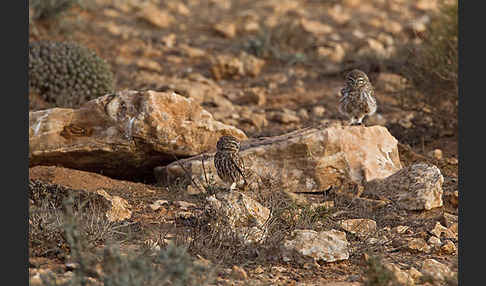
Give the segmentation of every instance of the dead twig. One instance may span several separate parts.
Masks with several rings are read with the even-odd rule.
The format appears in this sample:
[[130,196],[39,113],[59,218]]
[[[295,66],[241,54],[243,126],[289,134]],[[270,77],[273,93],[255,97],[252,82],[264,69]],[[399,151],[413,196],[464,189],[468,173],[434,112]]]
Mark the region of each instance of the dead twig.
[[199,184],[198,185],[194,179],[183,165],[179,160],[173,153],[172,155],[175,159],[178,164],[183,170],[187,177],[191,180],[192,184],[196,187],[202,192],[204,191],[204,187],[203,189]]

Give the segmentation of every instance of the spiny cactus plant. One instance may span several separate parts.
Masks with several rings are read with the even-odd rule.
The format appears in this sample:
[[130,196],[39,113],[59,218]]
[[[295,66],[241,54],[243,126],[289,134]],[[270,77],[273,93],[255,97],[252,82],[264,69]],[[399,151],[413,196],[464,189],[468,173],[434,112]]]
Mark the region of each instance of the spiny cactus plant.
[[52,103],[59,107],[76,107],[85,102],[110,92],[114,91],[114,76],[108,63],[96,55],[96,53],[78,44],[70,42],[62,42],[43,41],[30,43],[29,48],[29,88],[40,94],[47,102]]

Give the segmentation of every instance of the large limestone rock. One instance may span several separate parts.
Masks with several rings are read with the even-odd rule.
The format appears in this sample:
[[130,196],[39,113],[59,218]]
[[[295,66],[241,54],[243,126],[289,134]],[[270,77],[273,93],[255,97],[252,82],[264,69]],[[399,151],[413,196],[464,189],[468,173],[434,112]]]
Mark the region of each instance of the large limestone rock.
[[[329,126],[318,129],[312,128],[300,130],[279,136],[253,139],[242,142],[242,148],[240,154],[249,169],[258,176],[276,180],[286,191],[297,192],[312,192],[321,191],[348,181],[360,183],[375,179],[382,179],[398,171],[401,167],[397,146],[397,140],[382,126],[365,127],[353,126]],[[215,171],[213,160],[214,153],[209,153],[171,163],[168,165],[155,168],[155,175],[160,184],[167,185],[191,175],[194,181],[204,184],[208,180],[219,184],[221,182]]]
[[193,99],[195,103],[205,107],[205,109],[211,113],[216,120],[222,120],[233,116],[238,113],[238,105],[233,104],[234,99],[228,100],[221,87],[211,79],[207,78],[200,74],[196,73],[191,73],[184,77],[174,76],[167,76],[157,73],[150,72],[141,70],[136,76],[136,82],[140,83],[141,86],[147,86],[154,90],[161,91],[173,91],[185,97]]
[[283,261],[295,261],[299,263],[304,263],[307,261],[318,261],[331,262],[348,259],[349,257],[348,242],[346,239],[346,235],[343,231],[334,230],[317,232],[313,230],[298,230],[294,230],[289,238],[284,241],[281,248]]
[[409,210],[429,210],[443,205],[442,195],[443,193],[442,185],[444,180],[439,168],[433,165],[429,165],[425,163],[417,163],[402,169],[394,174],[384,179],[376,179],[367,183],[363,195],[369,195],[381,197],[396,202],[399,207]]
[[220,192],[207,198],[207,204],[206,209],[211,215],[213,222],[210,223],[211,226],[216,228],[220,227],[220,223],[223,223],[228,226],[230,231],[234,233],[240,239],[245,243],[261,242],[265,238],[266,230],[265,224],[270,216],[270,210],[244,194],[239,192],[233,191],[235,192]]
[[71,168],[97,172],[120,177],[152,173],[154,167],[174,161],[176,157],[187,157],[213,150],[219,137],[225,134],[232,135],[240,139],[246,139],[246,135],[241,130],[214,120],[211,114],[202,108],[192,100],[172,92],[132,91],[127,90],[103,96],[86,103],[78,109],[56,108],[29,113],[29,165],[58,165]]

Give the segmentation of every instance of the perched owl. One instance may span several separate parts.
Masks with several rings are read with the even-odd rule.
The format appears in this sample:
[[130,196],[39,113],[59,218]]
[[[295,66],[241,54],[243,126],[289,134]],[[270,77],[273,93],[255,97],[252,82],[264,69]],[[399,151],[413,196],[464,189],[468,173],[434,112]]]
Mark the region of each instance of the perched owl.
[[220,137],[216,145],[217,151],[214,157],[214,163],[218,176],[226,183],[231,184],[230,190],[235,190],[237,183],[243,180],[246,185],[244,161],[238,155],[240,148],[240,143],[236,137],[230,136],[225,135],[225,136]]
[[376,112],[377,104],[374,96],[374,90],[367,75],[362,70],[354,69],[346,74],[345,79],[345,87],[341,89],[341,97],[339,101],[339,112],[350,119],[349,125],[361,125],[364,117],[369,116]]

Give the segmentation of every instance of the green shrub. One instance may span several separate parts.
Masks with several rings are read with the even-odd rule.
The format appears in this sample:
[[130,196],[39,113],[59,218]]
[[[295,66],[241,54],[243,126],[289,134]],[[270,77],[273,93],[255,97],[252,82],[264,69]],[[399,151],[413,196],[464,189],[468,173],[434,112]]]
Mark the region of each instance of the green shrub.
[[61,42],[42,41],[40,42],[34,42],[29,45],[29,86],[33,91],[37,92],[48,102],[60,107],[76,107],[85,102],[110,92],[114,91],[114,77],[109,65],[92,51],[87,48],[75,43]]

